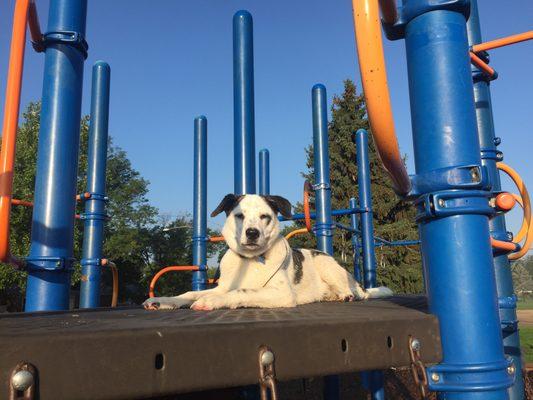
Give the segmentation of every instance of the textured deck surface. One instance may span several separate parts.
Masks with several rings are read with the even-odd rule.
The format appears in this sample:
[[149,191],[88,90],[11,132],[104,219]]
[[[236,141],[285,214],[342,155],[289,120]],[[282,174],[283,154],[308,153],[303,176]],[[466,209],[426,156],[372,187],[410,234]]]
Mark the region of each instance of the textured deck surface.
[[427,363],[438,362],[441,356],[439,330],[436,318],[426,313],[425,298],[409,296],[363,302],[312,304],[289,309],[245,309],[204,312],[184,310],[149,312],[139,308],[109,309],[67,312],[1,315],[0,320],[0,369],[2,386],[0,398],[6,398],[8,378],[13,368],[21,361],[30,362],[38,369],[40,399],[132,399],[204,389],[257,383],[258,376],[258,346],[267,345],[275,352],[277,378],[286,379],[409,365],[407,343],[409,334],[416,337],[422,342],[422,356]]

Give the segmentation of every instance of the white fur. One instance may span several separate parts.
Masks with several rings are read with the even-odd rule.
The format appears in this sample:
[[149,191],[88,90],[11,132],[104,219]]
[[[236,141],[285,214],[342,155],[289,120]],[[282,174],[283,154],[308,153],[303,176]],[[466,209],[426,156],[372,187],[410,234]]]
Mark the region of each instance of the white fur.
[[[173,309],[183,307],[190,307],[197,310],[208,310],[224,308],[254,307],[267,308],[293,307],[297,305],[322,301],[343,301],[357,299],[379,298],[391,296],[393,291],[385,287],[363,290],[350,273],[343,268],[329,255],[311,250],[302,249],[301,280],[297,280],[298,266],[293,256],[293,251],[285,238],[280,235],[279,223],[276,214],[263,197],[256,195],[246,195],[228,215],[222,233],[229,247],[220,264],[220,276],[217,288],[201,291],[193,291],[174,297],[157,297],[146,300],[143,305],[148,309]],[[245,232],[249,228],[257,229],[260,234],[252,246]]]

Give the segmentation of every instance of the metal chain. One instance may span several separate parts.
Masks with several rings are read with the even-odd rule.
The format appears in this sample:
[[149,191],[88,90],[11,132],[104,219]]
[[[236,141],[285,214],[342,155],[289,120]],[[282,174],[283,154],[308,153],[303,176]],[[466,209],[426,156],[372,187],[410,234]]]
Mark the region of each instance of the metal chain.
[[409,337],[408,346],[409,350],[410,360],[410,365],[411,371],[415,385],[417,385],[419,390],[420,398],[424,400],[428,398],[428,379],[426,369],[424,364],[421,359],[420,351],[421,345],[419,340],[410,336]]
[[268,400],[268,390],[270,388],[271,400],[278,400],[276,383],[275,376],[275,369],[274,365],[275,359],[274,354],[271,349],[266,346],[261,346],[259,350],[259,375],[260,396],[261,400]]

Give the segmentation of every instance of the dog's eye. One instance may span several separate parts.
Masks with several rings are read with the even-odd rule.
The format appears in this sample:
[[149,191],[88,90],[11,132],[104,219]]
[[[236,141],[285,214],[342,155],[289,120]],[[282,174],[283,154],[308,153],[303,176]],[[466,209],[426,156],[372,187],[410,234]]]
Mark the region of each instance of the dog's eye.
[[271,220],[271,216],[267,214],[262,214],[260,217],[260,219],[265,220],[267,221],[267,225]]
[[240,213],[236,214],[235,213],[235,217],[238,219],[243,220],[244,218],[244,214]]

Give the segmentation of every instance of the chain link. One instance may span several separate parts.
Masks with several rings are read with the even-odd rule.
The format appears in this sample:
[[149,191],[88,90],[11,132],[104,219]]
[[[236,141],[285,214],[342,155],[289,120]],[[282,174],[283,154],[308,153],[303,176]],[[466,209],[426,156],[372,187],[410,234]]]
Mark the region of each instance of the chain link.
[[409,336],[408,346],[409,350],[410,360],[410,366],[413,379],[419,390],[420,398],[423,400],[428,399],[428,379],[426,369],[424,364],[421,359],[420,350],[420,342],[416,339],[411,336]]
[[274,354],[271,349],[265,346],[261,346],[259,350],[259,369],[260,375],[259,380],[260,392],[260,396],[261,400],[269,400],[268,389],[270,390],[271,400],[278,400],[277,390],[275,376],[275,368],[274,364],[275,360]]

